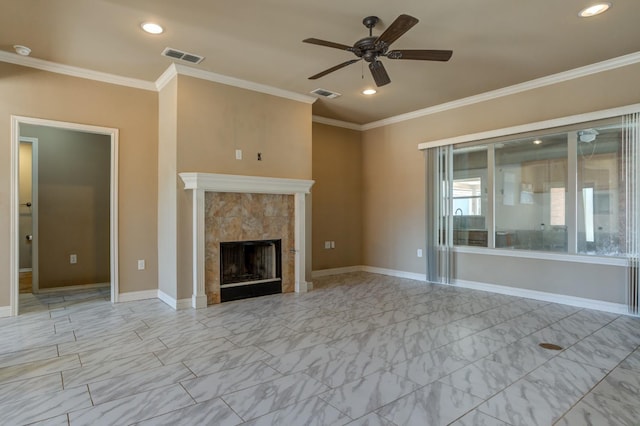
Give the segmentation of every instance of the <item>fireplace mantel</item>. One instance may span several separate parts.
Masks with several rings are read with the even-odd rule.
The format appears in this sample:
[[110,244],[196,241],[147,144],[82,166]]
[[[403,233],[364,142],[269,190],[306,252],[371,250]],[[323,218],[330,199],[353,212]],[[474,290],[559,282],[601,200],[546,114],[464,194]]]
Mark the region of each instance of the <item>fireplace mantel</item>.
[[235,175],[203,173],[178,173],[185,184],[185,189],[197,189],[207,191],[220,192],[258,193],[281,194],[294,195],[298,193],[304,194],[309,193],[314,181],[310,180],[305,180]]
[[305,195],[309,193],[314,181],[306,180],[235,175],[192,172],[178,173],[185,185],[185,190],[192,190],[193,232],[193,285],[192,308],[205,308],[207,304],[205,289],[205,192],[226,192],[294,195],[295,201],[295,292],[306,292],[308,285],[306,281],[305,258],[305,236],[306,232],[305,213]]

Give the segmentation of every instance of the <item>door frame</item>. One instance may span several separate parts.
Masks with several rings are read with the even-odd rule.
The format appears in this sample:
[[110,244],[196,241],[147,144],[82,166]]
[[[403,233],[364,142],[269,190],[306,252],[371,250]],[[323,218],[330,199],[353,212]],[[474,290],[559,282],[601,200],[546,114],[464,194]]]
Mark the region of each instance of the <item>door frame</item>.
[[[32,147],[32,151],[31,155],[32,159],[32,171],[31,175],[32,179],[31,192],[31,202],[32,228],[31,233],[33,237],[31,244],[32,254],[31,271],[32,269],[32,292],[37,293],[39,289],[38,264],[38,248],[39,244],[38,233],[38,152],[38,138],[19,136],[19,143],[30,143]],[[20,239],[26,236],[20,235],[18,237],[18,244],[20,243]],[[18,180],[18,186],[20,183],[18,178]]]
[[10,210],[11,214],[10,221],[10,315],[14,316],[18,315],[19,305],[19,203],[18,195],[19,191],[19,177],[18,172],[19,160],[20,124],[27,124],[73,130],[88,133],[100,134],[109,136],[111,145],[110,172],[110,286],[112,303],[117,303],[119,294],[118,269],[118,139],[119,133],[118,129],[77,123],[50,120],[23,116],[11,115],[11,161]]

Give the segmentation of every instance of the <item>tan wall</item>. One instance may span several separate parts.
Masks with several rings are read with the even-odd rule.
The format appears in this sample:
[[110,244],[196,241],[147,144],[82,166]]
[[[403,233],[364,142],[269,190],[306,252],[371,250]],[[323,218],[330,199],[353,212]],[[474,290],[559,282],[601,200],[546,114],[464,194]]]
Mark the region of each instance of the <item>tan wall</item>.
[[177,214],[176,199],[178,188],[178,181],[176,160],[177,150],[177,77],[170,82],[159,92],[159,130],[158,153],[158,213],[158,289],[173,298],[177,298],[177,287],[176,283],[177,277]]
[[425,196],[424,183],[425,175],[423,154],[416,147],[422,142],[506,127],[632,104],[640,103],[640,89],[637,83],[640,65],[636,64],[622,68],[504,97],[363,132],[363,184],[364,188],[363,209],[363,262],[367,265],[417,273],[426,273],[425,260],[416,257],[416,248],[423,246],[425,239]]
[[[319,270],[361,265],[362,261],[362,151],[361,132],[313,122],[313,178],[316,182],[313,188],[313,206],[312,249],[314,270]],[[324,249],[324,241],[335,241],[335,249]]]
[[[311,179],[311,140],[311,105],[278,97],[185,76],[177,76],[177,149],[176,162],[177,172],[197,172],[304,179]],[[191,194],[185,191],[182,182],[177,182],[177,236],[177,265],[178,299],[190,298],[192,294],[192,229]],[[235,149],[243,149],[243,160],[235,160]],[[262,154],[263,161],[257,161],[257,152]]]
[[[178,76],[178,172],[189,172],[193,171],[242,175],[306,179],[311,179],[311,105],[274,96],[185,76]],[[243,160],[235,160],[235,149],[243,150]],[[257,152],[262,153],[263,161],[257,161]]]
[[627,295],[626,284],[627,271],[625,267],[618,266],[549,260],[520,258],[463,253],[456,253],[454,262],[455,268],[454,274],[456,279],[480,283],[497,285],[559,294],[620,304],[625,304]]
[[[158,130],[158,93],[135,89],[47,72],[0,62],[0,243],[0,306],[9,305],[10,284],[9,271],[9,248],[10,216],[9,205],[10,183],[10,114],[117,128],[120,132],[119,177],[119,266],[120,292],[138,291],[157,288],[157,152]],[[137,259],[146,259],[146,271],[137,271]]]
[[[39,288],[46,288],[110,282],[110,156],[111,144],[110,137],[106,135],[86,133],[63,129],[23,124],[20,128],[20,136],[38,138],[38,201],[38,216],[39,260],[38,264]],[[72,254],[77,255],[77,264],[71,264],[68,257]]]

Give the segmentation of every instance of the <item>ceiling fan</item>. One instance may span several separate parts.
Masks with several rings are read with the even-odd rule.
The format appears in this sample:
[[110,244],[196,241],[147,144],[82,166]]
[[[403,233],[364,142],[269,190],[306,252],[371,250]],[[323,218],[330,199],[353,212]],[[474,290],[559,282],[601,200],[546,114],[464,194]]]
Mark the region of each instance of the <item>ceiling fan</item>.
[[449,50],[388,50],[390,45],[420,21],[416,18],[402,13],[379,37],[372,36],[372,30],[379,21],[378,17],[370,16],[363,19],[363,23],[369,30],[369,36],[356,41],[354,45],[350,46],[314,38],[307,38],[302,42],[330,47],[354,53],[359,58],[346,61],[312,76],[308,78],[314,80],[354,63],[363,59],[369,63],[369,69],[378,88],[392,82],[379,58],[384,57],[391,59],[402,59],[440,61],[448,61],[451,57],[453,52]]

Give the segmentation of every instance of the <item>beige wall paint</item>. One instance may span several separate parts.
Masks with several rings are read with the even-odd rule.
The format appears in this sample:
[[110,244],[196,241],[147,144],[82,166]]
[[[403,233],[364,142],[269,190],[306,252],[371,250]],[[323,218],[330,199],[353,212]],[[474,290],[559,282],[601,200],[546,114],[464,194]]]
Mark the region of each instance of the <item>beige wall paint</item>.
[[177,295],[177,230],[178,225],[176,200],[178,188],[178,180],[176,164],[177,146],[177,78],[173,78],[159,93],[159,130],[158,153],[158,208],[157,212],[158,222],[158,288],[167,295],[175,299]]
[[[362,149],[361,132],[313,122],[313,178],[316,182],[313,188],[313,205],[312,250],[314,270],[319,270],[362,265]],[[324,241],[335,241],[335,249],[324,249]]]
[[526,289],[621,304],[626,304],[626,268],[618,266],[591,264],[574,262],[563,262],[552,260],[537,260],[465,253],[456,253],[454,262],[456,278],[466,281]]
[[[177,76],[177,141],[175,163],[177,172],[198,172],[303,179],[311,179],[312,138],[311,119],[311,105],[278,97],[186,76]],[[192,293],[192,193],[185,191],[182,181],[178,181],[176,198],[177,214],[177,299],[191,298]],[[243,160],[235,160],[235,149],[243,149]],[[257,152],[262,154],[263,161],[257,161]]]
[[363,264],[376,267],[418,273],[425,273],[424,258],[417,258],[417,249],[424,248],[425,236],[424,232],[425,210],[424,159],[416,144],[407,142],[415,140],[415,136],[404,128],[391,131],[386,127],[363,133]]
[[[274,96],[186,76],[178,76],[178,172],[200,171],[204,172],[303,179],[311,179],[311,105]],[[243,150],[243,160],[235,160],[235,149]],[[257,161],[257,152],[262,152],[263,161]]]
[[427,141],[490,130],[632,104],[640,102],[640,89],[637,84],[637,77],[640,73],[640,64],[629,66],[545,87],[370,130],[363,132],[363,184],[364,188],[363,205],[363,261],[365,265],[417,273],[426,273],[425,260],[416,258],[416,248],[423,246],[425,239],[425,197],[424,184],[425,174],[423,154],[417,148],[418,144]]
[[[110,136],[56,128],[23,124],[20,128],[20,136],[38,138],[38,201],[38,224],[39,250],[40,254],[38,268],[40,288],[46,288],[110,282],[110,155],[111,145]],[[70,254],[76,254],[78,262],[70,265],[69,258]]]
[[[116,128],[120,130],[119,174],[119,280],[121,293],[157,288],[157,152],[158,130],[158,93],[46,72],[0,62],[0,242],[0,306],[7,306],[9,302],[10,283],[9,272],[9,248],[10,216],[9,205],[10,183],[10,115],[17,115]],[[137,259],[146,259],[148,268],[144,271],[137,271]]]

